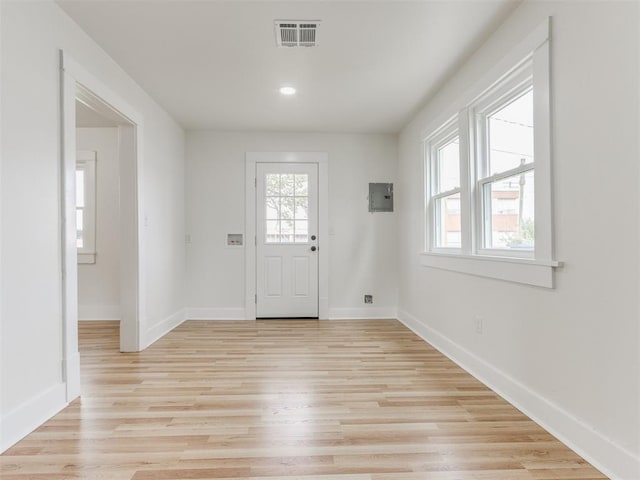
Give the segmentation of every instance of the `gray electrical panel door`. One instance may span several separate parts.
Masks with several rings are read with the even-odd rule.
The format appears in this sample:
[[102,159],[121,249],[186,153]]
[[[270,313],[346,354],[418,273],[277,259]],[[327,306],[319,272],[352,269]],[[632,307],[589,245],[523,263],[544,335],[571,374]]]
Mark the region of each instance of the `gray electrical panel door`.
[[393,183],[369,183],[369,212],[393,212]]

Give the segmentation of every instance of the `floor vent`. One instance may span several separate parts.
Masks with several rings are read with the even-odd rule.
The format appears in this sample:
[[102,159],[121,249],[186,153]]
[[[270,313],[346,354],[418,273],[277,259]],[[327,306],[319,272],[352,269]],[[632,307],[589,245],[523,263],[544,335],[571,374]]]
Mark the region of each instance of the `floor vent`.
[[317,45],[317,31],[319,27],[320,21],[311,21],[275,20],[275,27],[276,41],[278,47],[312,47]]

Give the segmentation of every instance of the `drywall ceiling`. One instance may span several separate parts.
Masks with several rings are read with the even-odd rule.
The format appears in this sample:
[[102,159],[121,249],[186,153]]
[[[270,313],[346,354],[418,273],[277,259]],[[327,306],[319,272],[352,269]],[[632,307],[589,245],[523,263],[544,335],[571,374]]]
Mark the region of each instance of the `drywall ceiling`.
[[[398,132],[415,111],[509,14],[519,4],[518,0],[396,1],[316,1],[274,2],[270,1],[114,0],[57,0],[62,8],[99,44],[159,103],[186,129],[340,132]],[[322,20],[318,35],[318,46],[310,48],[276,48],[274,20]],[[299,93],[290,97],[281,96],[278,89],[284,85],[294,86]]]

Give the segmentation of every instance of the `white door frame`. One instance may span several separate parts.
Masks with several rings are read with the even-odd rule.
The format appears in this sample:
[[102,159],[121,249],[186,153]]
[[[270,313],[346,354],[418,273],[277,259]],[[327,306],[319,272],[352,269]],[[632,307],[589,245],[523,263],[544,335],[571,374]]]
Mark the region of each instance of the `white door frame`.
[[75,212],[76,126],[75,103],[80,91],[92,95],[106,109],[126,121],[128,126],[119,127],[119,154],[126,149],[130,158],[126,159],[129,167],[128,178],[122,178],[133,190],[132,198],[125,199],[135,204],[129,222],[131,228],[125,233],[127,244],[136,246],[135,251],[124,252],[131,271],[124,272],[129,278],[127,288],[133,288],[134,296],[122,307],[130,311],[131,315],[122,316],[120,337],[122,351],[140,351],[140,319],[144,317],[144,288],[141,266],[144,265],[141,248],[143,231],[138,220],[142,211],[140,183],[143,153],[142,148],[142,116],[117,95],[75,61],[65,52],[61,50],[61,129],[60,204],[61,231],[62,321],[63,378],[66,385],[66,401],[70,402],[80,395],[80,361],[78,349],[77,276],[77,260]]
[[329,249],[328,226],[328,154],[324,152],[246,152],[245,163],[245,319],[256,320],[256,167],[256,163],[316,163],[318,167],[318,238],[319,298],[318,313],[320,319],[328,319],[328,288],[329,284],[328,267]]

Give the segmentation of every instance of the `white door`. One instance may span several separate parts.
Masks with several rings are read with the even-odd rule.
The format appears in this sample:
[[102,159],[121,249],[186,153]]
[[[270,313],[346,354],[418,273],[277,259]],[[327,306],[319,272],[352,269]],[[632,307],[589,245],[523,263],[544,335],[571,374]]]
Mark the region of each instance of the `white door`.
[[319,253],[318,230],[318,165],[313,163],[256,163],[257,190],[256,201],[256,253],[256,283],[256,318],[291,318],[318,317],[318,259]]

